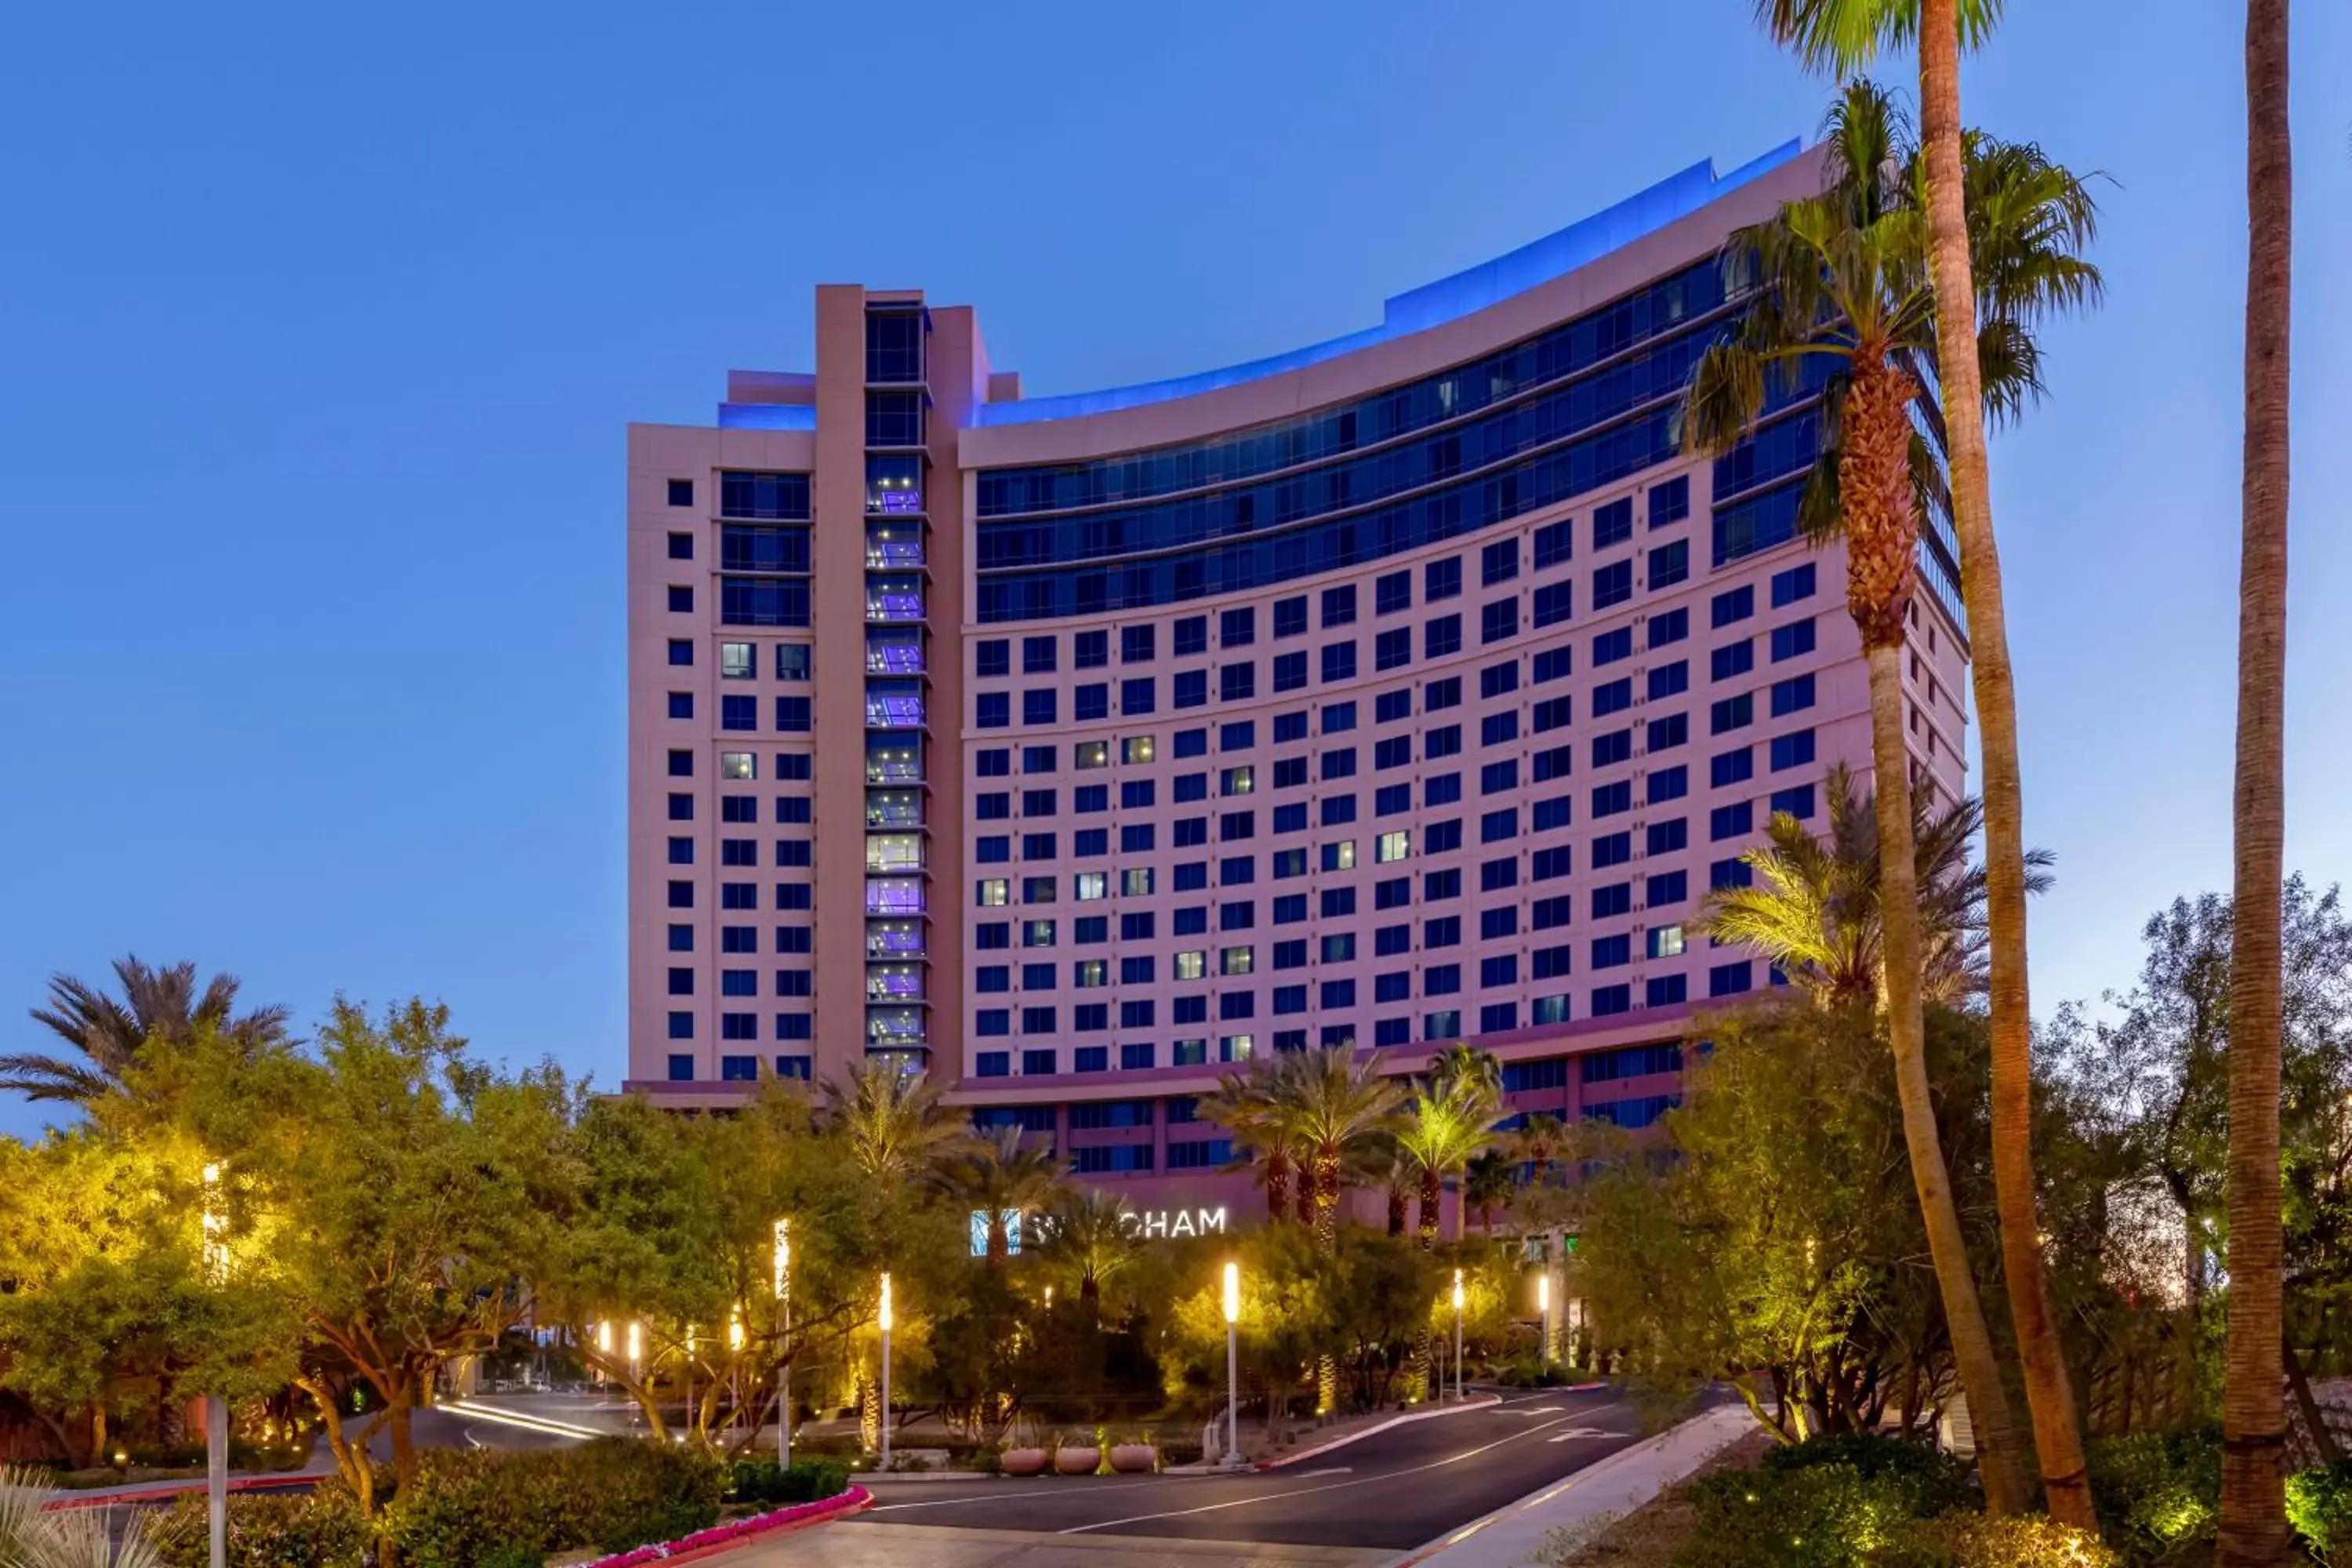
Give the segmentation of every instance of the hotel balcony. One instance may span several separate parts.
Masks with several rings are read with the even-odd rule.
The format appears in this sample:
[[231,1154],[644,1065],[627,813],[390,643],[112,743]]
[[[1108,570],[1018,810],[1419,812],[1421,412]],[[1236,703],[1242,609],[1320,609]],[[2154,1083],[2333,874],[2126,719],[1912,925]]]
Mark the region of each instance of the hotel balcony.
[[866,824],[868,830],[919,829],[925,825],[921,792],[910,790],[869,790],[866,800]]
[[921,623],[925,618],[925,603],[920,580],[911,577],[892,576],[869,579],[866,591],[866,618],[869,624],[897,624]]
[[866,868],[871,876],[908,876],[919,874],[924,868],[923,836],[918,833],[889,834],[869,833],[866,842]]
[[925,922],[919,920],[869,920],[866,930],[866,952],[869,959],[914,959],[926,955]]
[[867,973],[867,994],[870,1001],[911,1003],[922,1000],[924,995],[923,965],[917,963],[870,964]]
[[927,668],[923,634],[919,628],[868,628],[865,666],[868,673],[885,675],[920,675]]
[[866,889],[866,909],[868,916],[919,916],[926,912],[925,882],[920,877],[869,877]]
[[919,729],[925,726],[925,702],[917,681],[877,681],[869,685],[866,697],[866,727],[871,730],[897,730]]
[[866,1014],[868,1050],[893,1050],[924,1048],[928,1043],[923,1010],[919,1005],[869,1005]]

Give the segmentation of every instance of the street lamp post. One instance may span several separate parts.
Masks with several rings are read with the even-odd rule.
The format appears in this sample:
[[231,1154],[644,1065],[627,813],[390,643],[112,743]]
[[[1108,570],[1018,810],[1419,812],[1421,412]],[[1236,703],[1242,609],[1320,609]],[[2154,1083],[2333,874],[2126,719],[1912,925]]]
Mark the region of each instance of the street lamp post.
[[1458,1405],[1463,1399],[1463,1321],[1465,1296],[1462,1270],[1457,1268],[1454,1271],[1453,1292],[1453,1304],[1456,1320],[1456,1331],[1454,1338],[1454,1395]]
[[1239,1265],[1234,1261],[1226,1261],[1223,1272],[1223,1310],[1227,1328],[1229,1397],[1226,1429],[1226,1450],[1223,1462],[1226,1468],[1238,1468],[1241,1463],[1237,1437],[1238,1384],[1237,1367],[1237,1325],[1241,1306]]
[[780,1469],[789,1470],[791,1460],[791,1370],[789,1274],[791,1256],[789,1219],[778,1218],[773,1226],[772,1289],[779,1307],[782,1331],[786,1341],[778,1371],[779,1458]]
[[1542,1333],[1540,1363],[1547,1365],[1553,1360],[1555,1342],[1549,1274],[1548,1267],[1546,1271],[1538,1276],[1538,1300]]
[[[226,1568],[226,1515],[227,1487],[228,1411],[225,1396],[215,1391],[205,1398],[207,1479],[206,1485],[210,1568]],[[215,1289],[226,1285],[228,1271],[226,1220],[219,1205],[219,1165],[207,1163],[202,1171],[202,1257],[207,1283]]]
[[881,1339],[881,1382],[880,1468],[887,1471],[890,1463],[891,1369],[890,1364],[891,1334],[894,1323],[891,1276],[886,1272],[881,1275],[878,1321]]

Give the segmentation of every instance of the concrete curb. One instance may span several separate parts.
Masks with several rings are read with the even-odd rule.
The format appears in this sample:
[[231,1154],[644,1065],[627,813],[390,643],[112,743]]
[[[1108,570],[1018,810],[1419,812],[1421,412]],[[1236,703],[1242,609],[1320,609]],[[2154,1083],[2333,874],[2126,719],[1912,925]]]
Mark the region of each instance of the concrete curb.
[[1283,1468],[1342,1449],[1360,1440],[1407,1424],[1493,1408],[1504,1403],[1499,1395],[1488,1394],[1469,1399],[1460,1404],[1431,1405],[1396,1416],[1298,1452],[1259,1463],[1253,1468],[1261,1472]]
[[[1608,1513],[1628,1513],[1688,1477],[1754,1427],[1752,1418],[1741,1405],[1724,1405],[1696,1415],[1652,1437],[1604,1458],[1554,1484],[1488,1513],[1390,1561],[1383,1568],[1406,1568],[1444,1559],[1441,1568],[1511,1568],[1534,1560],[1528,1542],[1513,1546],[1507,1536],[1533,1529],[1540,1532]],[[1655,1476],[1622,1478],[1622,1472],[1639,1468],[1680,1442],[1687,1450],[1661,1465]],[[1536,1520],[1520,1519],[1573,1490],[1589,1495]],[[1507,1521],[1520,1522],[1524,1528],[1478,1540],[1482,1533]]]

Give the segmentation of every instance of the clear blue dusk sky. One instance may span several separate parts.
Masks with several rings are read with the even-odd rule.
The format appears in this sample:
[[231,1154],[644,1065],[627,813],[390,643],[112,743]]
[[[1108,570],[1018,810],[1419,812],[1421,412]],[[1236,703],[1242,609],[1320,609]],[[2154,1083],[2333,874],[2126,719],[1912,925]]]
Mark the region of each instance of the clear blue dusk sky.
[[[814,283],[854,279],[978,304],[993,357],[1041,394],[1160,376],[1276,352],[1376,321],[1382,297],[1504,251],[1706,156],[1728,167],[1817,124],[1827,93],[1757,36],[1747,0],[1520,4],[823,5],[161,5],[21,8],[0,67],[0,1042],[37,1038],[23,1016],[53,970],[97,976],[121,952],[228,969],[310,1023],[333,994],[441,996],[488,1052],[619,1078],[624,1058],[623,425],[709,420],[728,366],[805,367]],[[1967,71],[1970,120],[2115,178],[2105,193],[2107,309],[2052,338],[2053,401],[1994,452],[2019,674],[2030,837],[2057,851],[2061,880],[2033,914],[2036,1012],[2132,978],[2139,921],[2174,894],[2228,883],[2243,209],[2240,7],[2219,0],[2017,0],[1992,52]],[[2352,5],[2320,0],[2297,16],[2298,272],[2289,862],[2324,881],[2352,877],[2352,742],[2339,715],[2352,649]]]

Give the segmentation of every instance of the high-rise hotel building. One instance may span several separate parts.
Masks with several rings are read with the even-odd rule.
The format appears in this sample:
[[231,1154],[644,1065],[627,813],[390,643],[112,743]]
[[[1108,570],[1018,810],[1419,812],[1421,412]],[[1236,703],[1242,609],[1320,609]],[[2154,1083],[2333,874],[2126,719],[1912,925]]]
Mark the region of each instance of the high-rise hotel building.
[[[1843,556],[1793,539],[1794,509],[1821,435],[1811,388],[1780,398],[1754,438],[1720,461],[1679,454],[1675,411],[1691,366],[1738,315],[1716,261],[1727,235],[1819,184],[1820,160],[1791,144],[1727,175],[1701,164],[1510,255],[1389,300],[1378,327],[1274,358],[1149,385],[1033,398],[986,357],[976,311],[904,289],[818,289],[813,372],[733,372],[712,426],[632,426],[628,466],[630,1088],[679,1105],[723,1105],[765,1073],[829,1077],[877,1054],[923,1067],[986,1125],[1018,1125],[1147,1208],[1236,1198],[1223,1134],[1193,1105],[1233,1062],[1304,1047],[1379,1047],[1400,1071],[1465,1038],[1503,1059],[1509,1109],[1643,1125],[1673,1100],[1691,1012],[1774,983],[1765,963],[1695,933],[1694,914],[1778,810],[1820,820],[1824,771],[1869,762],[1865,673],[1843,597]],[[1961,789],[1967,647],[1949,540],[1927,540],[1906,668],[1915,768],[1948,794]]]

